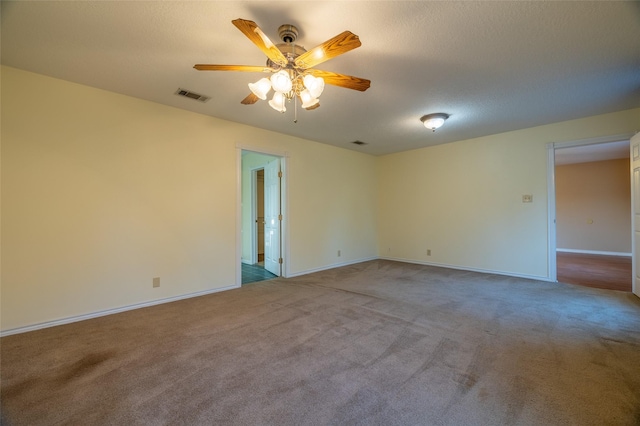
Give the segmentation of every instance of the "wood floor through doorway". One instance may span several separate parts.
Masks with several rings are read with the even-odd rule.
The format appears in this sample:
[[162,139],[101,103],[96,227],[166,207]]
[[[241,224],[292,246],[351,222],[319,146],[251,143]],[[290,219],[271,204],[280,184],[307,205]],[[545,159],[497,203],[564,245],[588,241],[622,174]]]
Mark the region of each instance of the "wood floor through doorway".
[[631,257],[621,256],[594,255],[589,254],[557,252],[557,281],[565,283],[576,284],[594,288],[606,289],[630,292],[632,291],[632,262]]

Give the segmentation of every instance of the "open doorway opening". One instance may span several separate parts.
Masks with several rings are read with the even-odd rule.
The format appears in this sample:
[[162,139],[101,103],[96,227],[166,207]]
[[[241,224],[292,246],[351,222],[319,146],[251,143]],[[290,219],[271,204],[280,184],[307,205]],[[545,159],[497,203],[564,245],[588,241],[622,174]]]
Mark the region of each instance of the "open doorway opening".
[[241,267],[242,285],[272,279],[278,276],[265,268],[265,209],[264,166],[251,170],[251,221],[252,225],[251,234],[251,253],[249,261],[242,261]]
[[284,227],[283,202],[284,196],[283,171],[285,162],[284,157],[255,151],[242,150],[241,163],[241,257],[240,267],[241,285],[270,279],[284,275],[284,246],[283,241]]
[[557,281],[593,287],[625,291],[631,291],[632,277],[631,241],[632,237],[631,216],[631,195],[629,165],[629,138],[615,137],[608,140],[579,141],[562,144],[554,144],[552,156],[553,163],[551,180],[554,184],[550,191],[550,206],[554,207],[553,222],[555,230],[554,243],[550,248],[550,270],[555,269]]

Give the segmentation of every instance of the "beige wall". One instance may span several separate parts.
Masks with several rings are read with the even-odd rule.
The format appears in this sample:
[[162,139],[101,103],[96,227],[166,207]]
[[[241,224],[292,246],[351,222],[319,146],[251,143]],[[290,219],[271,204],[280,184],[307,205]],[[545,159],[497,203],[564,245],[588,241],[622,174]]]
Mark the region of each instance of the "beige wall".
[[[378,159],[379,204],[378,213],[378,238],[380,255],[384,257],[537,278],[548,278],[547,144],[630,133],[640,128],[640,108],[620,112],[558,123],[384,156]],[[533,203],[522,203],[523,194],[533,194]],[[426,255],[427,248],[431,250],[431,256]]]
[[629,169],[629,159],[623,159],[557,166],[555,171],[556,193],[557,247],[561,249],[606,252],[625,254],[631,254],[631,195]]
[[[289,268],[292,275],[338,263],[372,258],[376,256],[375,205],[375,157],[156,104],[7,67],[2,67],[2,238],[1,329],[6,330],[201,292],[236,286],[237,220],[238,143],[289,154]],[[161,287],[152,289],[152,277],[161,277]],[[338,249],[344,250],[340,262],[334,251]]]
[[[543,278],[547,276],[547,195],[546,144],[634,132],[640,125],[640,108],[379,157],[375,157],[259,129],[2,66],[2,213],[1,330],[7,330],[185,295],[228,288],[235,286],[241,214],[238,210],[239,145],[287,154],[288,271],[294,275],[378,256]],[[534,194],[534,203],[522,204],[522,194]],[[152,277],[161,277],[161,288],[152,288]]]

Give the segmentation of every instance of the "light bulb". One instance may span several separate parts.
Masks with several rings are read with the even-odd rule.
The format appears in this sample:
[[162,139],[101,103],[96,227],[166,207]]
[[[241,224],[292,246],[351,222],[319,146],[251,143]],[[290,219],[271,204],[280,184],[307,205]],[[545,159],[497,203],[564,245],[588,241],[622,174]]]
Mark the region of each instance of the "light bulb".
[[424,124],[425,127],[432,130],[436,130],[437,129],[443,125],[445,120],[442,118],[432,118],[425,121]]
[[275,92],[273,98],[269,101],[269,105],[274,109],[279,112],[285,113],[284,112],[286,111],[285,102],[285,95],[279,92]]
[[271,76],[271,83],[273,88],[275,92],[286,93],[292,90],[292,83],[291,79],[289,75],[285,70],[281,70]]
[[248,85],[252,93],[254,93],[259,99],[266,100],[267,95],[271,88],[271,84],[268,78],[263,78],[255,83],[249,83]]
[[420,120],[422,121],[425,127],[435,132],[435,130],[442,126],[447,118],[449,118],[449,115],[444,113],[434,113],[436,114],[431,114],[423,116]]
[[312,96],[308,89],[307,90],[303,90],[300,94],[300,98],[302,102],[302,108],[309,108],[317,104],[319,101],[318,99]]
[[324,87],[324,80],[320,77],[315,77],[309,74],[303,78],[304,85],[309,91],[314,98],[318,98],[322,94]]

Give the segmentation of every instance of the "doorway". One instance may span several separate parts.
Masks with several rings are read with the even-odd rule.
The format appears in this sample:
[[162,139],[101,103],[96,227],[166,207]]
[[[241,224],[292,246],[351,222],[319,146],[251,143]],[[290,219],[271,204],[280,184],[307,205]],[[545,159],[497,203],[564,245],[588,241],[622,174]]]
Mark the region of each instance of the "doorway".
[[242,149],[240,157],[240,224],[239,237],[240,243],[239,270],[240,284],[245,284],[272,279],[279,276],[285,276],[285,246],[284,242],[286,217],[284,213],[286,189],[283,171],[285,167],[285,157],[268,153],[246,149]]
[[631,195],[629,169],[629,135],[619,135],[605,138],[548,144],[549,244],[549,276],[551,280],[593,287],[626,291],[631,291],[632,274],[631,267]]
[[242,276],[242,285],[272,279],[278,276],[265,269],[265,215],[264,176],[264,167],[251,170],[252,201],[251,207],[252,213],[252,222],[254,225],[252,231],[252,241],[251,245],[252,249],[251,258],[251,262],[248,263],[242,262],[241,268]]

